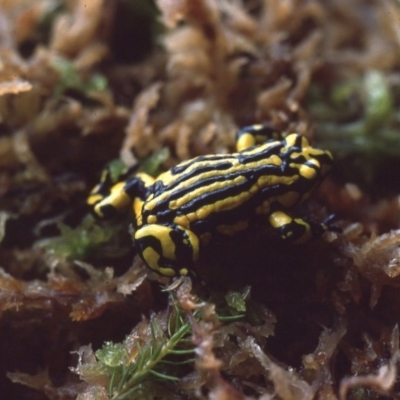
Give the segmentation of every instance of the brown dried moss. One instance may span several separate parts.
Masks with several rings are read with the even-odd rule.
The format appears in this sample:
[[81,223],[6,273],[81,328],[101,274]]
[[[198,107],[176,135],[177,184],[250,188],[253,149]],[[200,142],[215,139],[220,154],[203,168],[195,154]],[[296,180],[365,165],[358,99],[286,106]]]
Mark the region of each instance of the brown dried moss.
[[[208,0],[106,1],[0,1],[0,392],[11,398],[96,399],[144,398],[275,399],[399,398],[398,376],[399,266],[399,179],[393,178],[400,167],[398,140],[400,9],[396,1],[338,0],[260,0],[248,1]],[[323,240],[295,247],[284,245],[263,227],[234,238],[213,240],[198,267],[206,279],[208,294],[184,278],[171,284],[168,301],[158,285],[170,282],[147,271],[132,249],[127,218],[100,225],[86,216],[85,197],[97,180],[104,163],[119,157],[127,167],[139,162],[154,173],[198,154],[232,152],[237,127],[271,121],[278,129],[299,132],[335,151],[337,168],[309,202],[295,212],[321,219],[333,211],[343,232],[327,234]]]

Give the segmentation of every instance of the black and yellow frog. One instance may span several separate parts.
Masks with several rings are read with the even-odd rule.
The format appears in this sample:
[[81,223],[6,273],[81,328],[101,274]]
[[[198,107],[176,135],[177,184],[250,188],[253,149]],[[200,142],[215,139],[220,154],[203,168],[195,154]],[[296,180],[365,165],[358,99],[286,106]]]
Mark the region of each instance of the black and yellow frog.
[[88,204],[93,207],[95,214],[101,218],[111,217],[121,210],[132,207],[135,218],[134,242],[138,252],[146,264],[155,271],[166,276],[186,275],[190,274],[204,244],[213,232],[230,235],[245,229],[262,218],[266,219],[272,228],[278,231],[282,239],[295,243],[301,243],[313,237],[322,235],[329,228],[325,222],[317,223],[290,216],[287,210],[305,200],[326,175],[332,163],[331,152],[311,147],[305,137],[296,133],[279,134],[270,125],[252,125],[241,129],[237,134],[237,152],[232,154],[218,154],[201,156],[182,162],[155,178],[143,173],[137,173],[126,181],[111,185],[106,169],[103,174],[100,184],[95,187],[88,198]]

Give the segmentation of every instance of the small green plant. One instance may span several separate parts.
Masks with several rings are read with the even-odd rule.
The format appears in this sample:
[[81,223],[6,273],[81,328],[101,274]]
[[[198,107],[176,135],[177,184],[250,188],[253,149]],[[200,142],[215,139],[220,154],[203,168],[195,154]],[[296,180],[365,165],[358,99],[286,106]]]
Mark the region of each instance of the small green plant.
[[[225,310],[230,309],[229,315],[225,317],[217,315],[214,310],[211,314],[217,318],[210,317],[210,305],[192,296],[191,302],[192,310],[183,309],[176,295],[170,291],[169,311],[155,314],[148,320],[141,321],[132,332],[123,342],[119,343],[106,342],[101,349],[92,354],[91,361],[86,363],[80,361],[76,371],[87,383],[100,382],[105,384],[96,386],[99,392],[106,390],[110,400],[124,400],[142,398],[157,398],[162,392],[162,398],[176,398],[171,384],[175,383],[195,369],[195,351],[197,346],[202,346],[201,339],[192,340],[201,330],[200,325],[207,320],[206,325],[212,326],[211,331],[219,327],[221,323],[243,318],[243,315],[233,315],[233,308],[225,303]],[[242,292],[248,294],[249,287]],[[242,298],[244,294],[238,293]],[[203,337],[203,333],[199,337]]]
[[[149,321],[142,321],[130,335],[121,343],[106,342],[101,349],[95,352],[95,362],[78,366],[77,370],[83,379],[91,380],[90,376],[101,375],[105,377],[108,382],[107,392],[110,399],[119,400],[138,398],[139,394],[144,396],[155,390],[159,386],[166,382],[177,381],[185,374],[186,365],[194,363],[194,346],[189,338],[192,330],[190,320],[171,297],[171,307],[168,317],[163,313],[153,315]],[[195,319],[200,318],[195,310],[193,314]]]
[[92,215],[87,215],[77,227],[73,228],[63,223],[58,224],[61,235],[56,237],[42,240],[37,242],[36,246],[46,249],[50,253],[61,260],[67,260],[71,261],[78,260],[83,260],[92,255],[102,256],[106,255],[113,256],[118,256],[129,249],[119,247],[119,254],[112,249],[116,246],[113,240],[122,229],[121,225],[109,225],[105,226],[99,225]]

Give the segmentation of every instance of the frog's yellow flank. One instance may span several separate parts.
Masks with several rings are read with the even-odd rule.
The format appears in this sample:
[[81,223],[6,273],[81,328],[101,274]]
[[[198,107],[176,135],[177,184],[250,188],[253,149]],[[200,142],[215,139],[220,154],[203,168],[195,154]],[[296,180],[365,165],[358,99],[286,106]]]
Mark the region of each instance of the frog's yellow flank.
[[268,125],[253,125],[241,129],[237,134],[237,152],[232,154],[205,155],[183,162],[163,173],[155,179],[143,173],[138,173],[126,181],[110,186],[107,173],[103,173],[101,182],[92,191],[87,201],[99,217],[110,217],[124,209],[132,206],[136,228],[133,234],[136,248],[147,265],[158,273],[167,276],[186,275],[191,273],[194,262],[198,259],[203,243],[202,238],[217,233],[231,235],[240,230],[244,230],[264,216],[272,228],[278,231],[282,239],[295,243],[301,243],[326,231],[328,227],[323,223],[308,222],[304,219],[291,217],[286,211],[307,198],[312,190],[321,182],[333,163],[331,153],[310,146],[306,138],[296,133],[280,134]]

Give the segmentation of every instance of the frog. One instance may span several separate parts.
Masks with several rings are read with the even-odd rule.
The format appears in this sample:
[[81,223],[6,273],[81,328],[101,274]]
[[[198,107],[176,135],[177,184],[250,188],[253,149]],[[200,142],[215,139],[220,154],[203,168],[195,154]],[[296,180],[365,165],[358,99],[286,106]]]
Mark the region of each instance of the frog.
[[305,217],[291,215],[293,207],[307,200],[323,180],[331,168],[333,161],[332,153],[312,146],[305,136],[298,133],[280,132],[269,124],[256,124],[240,128],[236,135],[236,151],[229,154],[215,154],[203,155],[184,161],[155,177],[142,172],[137,172],[125,180],[112,184],[109,171],[104,170],[100,182],[91,192],[87,202],[99,219],[110,218],[129,208],[133,211],[134,221],[133,239],[136,250],[147,266],[159,274],[169,277],[193,275],[194,267],[206,245],[215,234],[233,235],[263,221],[279,234],[281,239],[290,243],[299,244],[322,235],[331,228],[327,220],[318,222]]

